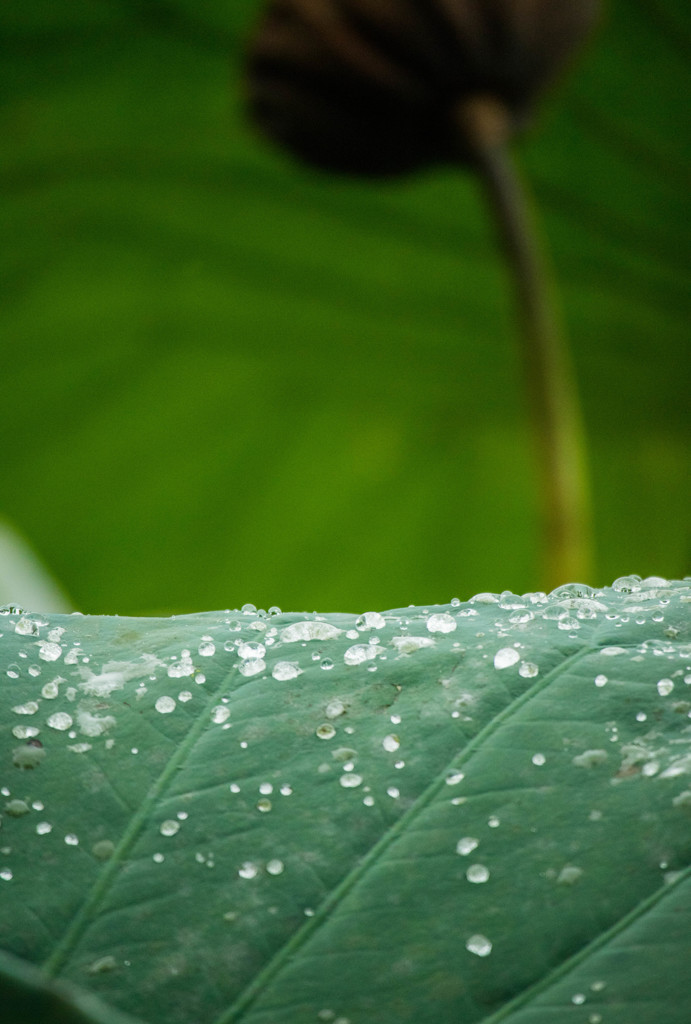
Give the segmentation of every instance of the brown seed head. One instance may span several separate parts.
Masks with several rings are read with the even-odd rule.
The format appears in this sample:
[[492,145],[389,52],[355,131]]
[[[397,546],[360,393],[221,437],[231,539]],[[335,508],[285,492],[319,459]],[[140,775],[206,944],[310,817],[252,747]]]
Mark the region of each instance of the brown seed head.
[[525,122],[540,92],[557,76],[596,21],[601,0],[271,0],[250,46],[248,75],[250,111],[265,133],[310,163],[342,172],[375,175],[402,173],[434,162],[471,158],[472,139],[459,139],[458,107],[480,95],[503,110],[504,134],[513,135]]

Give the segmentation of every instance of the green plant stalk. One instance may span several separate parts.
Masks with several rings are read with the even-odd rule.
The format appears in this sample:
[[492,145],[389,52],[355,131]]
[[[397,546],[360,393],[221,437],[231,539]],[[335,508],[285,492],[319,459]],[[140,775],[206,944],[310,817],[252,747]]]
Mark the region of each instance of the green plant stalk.
[[566,582],[589,582],[592,570],[592,531],[585,442],[576,384],[566,341],[559,323],[530,202],[509,150],[510,122],[507,110],[495,100],[479,96],[458,106],[457,125],[465,152],[469,147],[485,188],[515,285],[521,323],[521,355],[529,405],[539,481],[543,542],[541,584],[547,591]]

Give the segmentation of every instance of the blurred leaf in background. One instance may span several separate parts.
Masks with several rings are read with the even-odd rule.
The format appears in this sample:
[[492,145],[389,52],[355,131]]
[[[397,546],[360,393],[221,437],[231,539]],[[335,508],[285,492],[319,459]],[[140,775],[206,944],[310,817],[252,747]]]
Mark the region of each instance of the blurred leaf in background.
[[[309,172],[266,145],[247,127],[242,86],[243,52],[262,5],[218,0],[154,2],[81,0],[5,1],[0,12],[2,62],[1,335],[4,447],[0,475],[0,514],[17,526],[82,611],[130,614],[256,605],[346,611],[443,601],[483,590],[538,589],[537,499],[507,279],[479,188],[472,177],[445,167],[400,182],[364,183]],[[680,577],[689,567],[688,454],[688,111],[691,10],[686,0],[613,0],[600,34],[519,150],[552,250],[580,384],[591,451],[598,562],[596,584],[630,571]]]

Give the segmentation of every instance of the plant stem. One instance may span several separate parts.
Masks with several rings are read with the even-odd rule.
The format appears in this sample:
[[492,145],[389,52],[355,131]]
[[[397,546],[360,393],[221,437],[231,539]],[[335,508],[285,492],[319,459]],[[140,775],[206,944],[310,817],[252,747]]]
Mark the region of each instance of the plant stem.
[[547,590],[564,583],[588,581],[591,570],[591,528],[584,439],[578,397],[568,349],[558,323],[537,234],[528,199],[507,145],[511,128],[506,108],[490,98],[476,97],[458,106],[457,123],[464,152],[470,151],[483,180],[514,281],[521,320],[521,354],[529,401],[541,496],[543,550],[542,585]]

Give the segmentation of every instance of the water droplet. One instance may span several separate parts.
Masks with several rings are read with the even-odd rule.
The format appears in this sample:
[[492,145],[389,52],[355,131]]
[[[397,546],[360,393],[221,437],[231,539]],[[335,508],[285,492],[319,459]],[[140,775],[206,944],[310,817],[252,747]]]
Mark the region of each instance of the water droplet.
[[288,784],[283,784],[279,791],[281,795],[285,796],[289,796],[293,794],[293,788]]
[[445,780],[446,784],[451,786],[459,783],[463,780],[465,776],[463,772],[457,771],[458,772],[453,772],[447,775]]
[[499,817],[493,815],[488,818],[488,827],[493,828],[499,827],[500,823],[501,823]]
[[36,833],[39,835],[44,835],[50,833],[52,830],[52,824],[44,821],[45,822],[39,822],[36,826]]
[[345,705],[341,700],[336,698],[330,701],[327,705],[325,711],[325,716],[330,719],[336,718],[345,713]]
[[64,841],[66,844],[71,846],[75,846],[79,844],[79,840],[76,834],[71,833],[64,836]]
[[333,738],[337,732],[331,724],[325,723],[316,728],[316,735],[321,739],[327,740]]
[[51,715],[47,720],[47,725],[52,728],[59,731],[67,731],[73,724],[73,720],[71,716],[64,712],[58,712]]
[[39,641],[39,658],[45,661],[54,661],[60,658],[62,654],[62,647],[57,643],[46,641]]
[[212,708],[211,713],[211,717],[214,724],[221,724],[227,721],[230,716],[230,708],[224,705],[217,705]]
[[23,800],[19,799],[15,799],[5,803],[5,812],[12,817],[21,817],[26,814],[30,813],[30,806]]
[[39,624],[36,620],[22,616],[16,623],[14,629],[15,633],[26,636],[39,636]]
[[358,630],[381,629],[386,628],[386,620],[379,612],[367,612],[356,619],[356,626]]
[[672,680],[667,678],[665,678],[658,681],[657,685],[657,689],[658,693],[662,696],[667,696],[672,692],[674,688],[674,684]]
[[176,702],[175,699],[169,696],[160,696],[155,703],[155,708],[159,713],[164,714],[170,713],[174,711],[176,706]]
[[373,644],[356,644],[347,649],[344,654],[344,661],[346,665],[353,666],[358,665],[373,659],[382,652],[382,648]]
[[456,630],[457,626],[456,619],[448,613],[434,613],[427,619],[426,626],[429,633],[439,633],[446,634]]
[[179,660],[174,662],[168,667],[167,672],[168,677],[173,678],[181,678],[190,676],[194,674],[194,666],[191,660],[189,651],[183,651]]
[[216,648],[214,643],[210,637],[203,637],[198,647],[198,654],[203,657],[209,657],[215,655]]
[[473,864],[466,870],[466,877],[469,882],[474,883],[484,883],[489,879],[490,873],[487,867],[481,864]]
[[309,620],[291,624],[282,630],[279,638],[284,642],[292,642],[333,639],[341,634],[343,630],[323,621],[313,620]]
[[153,854],[152,858],[155,863],[163,863],[165,859],[164,854],[158,852]]
[[39,746],[35,746],[30,743],[13,749],[13,764],[17,767],[24,770],[29,770],[37,768],[46,755],[46,751]]
[[98,859],[104,861],[110,859],[114,852],[115,848],[114,843],[109,840],[102,840],[95,843],[92,848],[92,854]]
[[296,662],[278,661],[274,666],[272,672],[272,677],[278,681],[285,681],[293,679],[300,675],[302,671]]
[[30,701],[23,704],[14,706],[12,710],[15,714],[22,715],[34,715],[39,709],[39,704],[33,701]]
[[546,762],[546,758],[544,754],[540,753],[535,753],[531,759],[532,763],[537,766],[543,766]]
[[362,782],[362,778],[360,775],[349,772],[342,775],[339,780],[341,786],[345,788],[354,788],[359,786]]
[[21,725],[16,725],[12,727],[12,735],[18,739],[30,739],[38,735],[40,731],[39,729],[33,726]]
[[585,994],[581,993],[575,993],[571,998],[571,1002],[575,1005],[581,1005],[585,1003],[586,998]]
[[606,751],[601,749],[595,750],[587,750],[580,754],[573,757],[572,762],[576,767],[591,768],[604,763],[608,756]]
[[536,664],[529,662],[521,662],[519,669],[519,675],[524,678],[533,678],[539,673],[539,669]]
[[179,821],[172,819],[167,819],[161,823],[159,830],[162,836],[171,837],[175,835],[181,827]]
[[322,670],[330,670],[334,668],[334,663],[332,659],[329,658],[325,658],[321,661],[320,666]]
[[391,639],[391,645],[395,647],[399,654],[407,655],[412,654],[421,649],[426,648],[430,648],[436,645],[436,641],[433,637],[420,636],[396,636]]
[[647,715],[643,712],[638,712],[635,717],[638,722],[643,722],[647,720]]
[[257,808],[260,812],[265,813],[269,812],[272,808],[272,802],[268,799],[264,798],[259,800],[257,804]]
[[12,870],[8,867],[3,867],[5,868],[0,869],[0,879],[7,881],[12,880],[13,876]]
[[494,657],[494,667],[499,670],[504,669],[513,665],[520,661],[520,655],[516,649],[510,647],[506,647],[498,650]]
[[479,843],[478,839],[471,837],[463,837],[456,843],[456,852],[463,857],[469,854],[478,847]]
[[230,783],[229,787],[230,791],[236,794],[240,792],[241,792],[241,787],[236,783]]
[[374,798],[371,794],[367,794],[363,799],[363,804],[369,807],[373,806],[375,802]]
[[398,799],[400,796],[400,791],[397,787],[393,786],[389,786],[386,791],[388,796],[394,799]]
[[574,865],[566,865],[561,870],[556,879],[557,884],[564,885],[573,885],[580,879],[583,874],[583,869]]
[[94,975],[108,972],[117,968],[117,960],[111,955],[107,955],[97,959],[90,964],[87,969],[88,973]]
[[469,937],[465,944],[467,950],[472,953],[481,957],[488,956],[492,950],[492,943],[488,938],[481,934],[476,934]]
[[238,870],[238,875],[242,878],[251,879],[257,876],[258,872],[258,866],[254,863],[249,861],[245,861]]
[[284,869],[284,863],[279,859],[272,859],[267,862],[266,866],[266,870],[268,874],[276,876],[282,873]]
[[393,734],[388,734],[382,741],[382,747],[388,752],[395,752],[400,746],[400,741],[399,737]]
[[245,677],[251,677],[262,673],[266,668],[266,664],[264,660],[260,658],[251,658],[241,662],[238,666],[238,671]]
[[190,691],[181,691],[178,695],[178,701],[185,703],[192,699],[193,695]]

